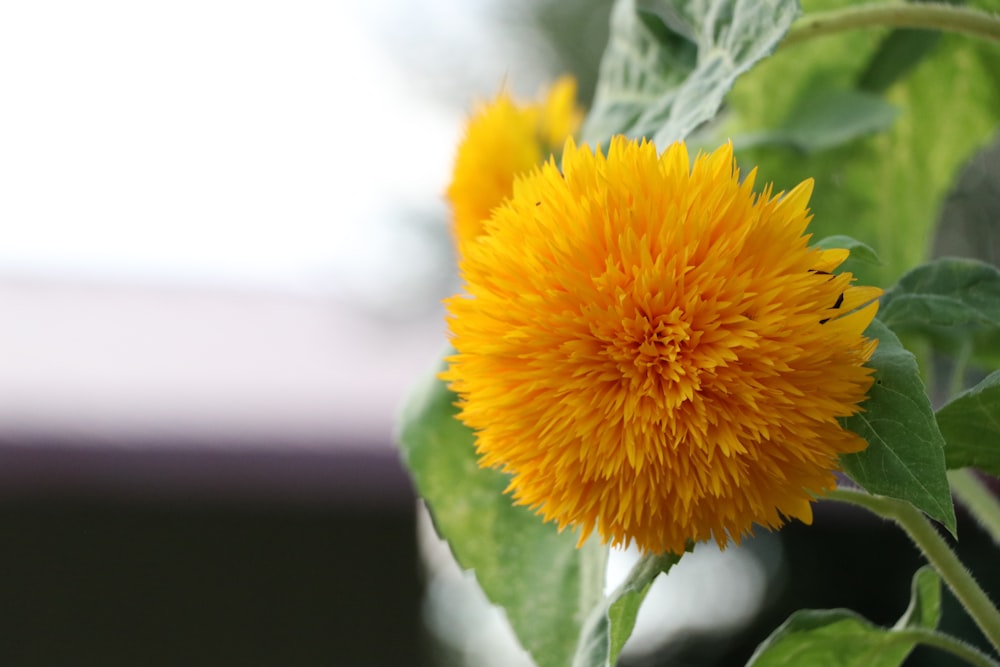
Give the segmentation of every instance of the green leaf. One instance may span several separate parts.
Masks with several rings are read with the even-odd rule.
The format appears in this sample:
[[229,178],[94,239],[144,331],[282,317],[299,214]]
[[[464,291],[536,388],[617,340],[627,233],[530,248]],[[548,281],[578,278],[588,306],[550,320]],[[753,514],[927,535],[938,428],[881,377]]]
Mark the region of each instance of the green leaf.
[[893,329],[920,330],[926,327],[984,325],[994,328],[1000,327],[1000,270],[993,266],[976,260],[956,258],[942,258],[919,266],[904,275],[894,287],[887,291],[881,302],[879,318]]
[[968,354],[985,367],[994,368],[1000,365],[1000,270],[989,264],[972,259],[942,258],[921,265],[908,272],[883,296],[878,318],[901,334],[916,334],[925,338],[936,348],[954,354]]
[[850,259],[861,262],[876,264],[880,263],[877,253],[868,245],[849,236],[843,235],[833,235],[821,239],[815,243],[815,247],[823,249],[846,249],[850,251]]
[[993,475],[1000,476],[1000,371],[995,371],[975,386],[957,396],[938,410],[937,419],[941,431],[948,445],[945,451],[948,468],[976,467]]
[[908,630],[934,630],[940,620],[940,578],[928,565],[917,571],[913,580],[910,606],[893,629],[878,627],[850,610],[804,610],[795,613],[757,648],[747,667],[798,667],[804,665],[828,667],[899,667],[919,641]]
[[911,586],[911,601],[905,613],[896,624],[893,629],[914,628],[921,628],[931,630],[936,629],[941,619],[941,578],[932,566],[926,565],[917,570],[913,578]]
[[847,249],[850,253],[849,257],[836,269],[836,273],[850,272],[857,277],[859,271],[863,271],[866,265],[878,265],[880,261],[875,251],[868,245],[849,236],[843,235],[834,235],[823,238],[816,243],[815,247],[826,249],[836,248]]
[[497,471],[478,468],[473,433],[456,419],[455,396],[436,376],[412,394],[403,412],[399,439],[404,459],[442,537],[447,540],[460,566],[473,570],[489,601],[504,609],[518,639],[540,667],[563,667],[571,662],[585,617],[603,598],[606,550],[593,538],[577,549],[577,536],[570,531],[558,532],[553,524],[545,523],[526,507],[513,506],[511,498],[503,493],[509,478]]
[[941,37],[940,32],[928,30],[898,29],[887,35],[871,59],[867,69],[858,77],[858,88],[873,92],[883,92],[898,80],[904,77],[926,56],[931,53]]
[[848,476],[871,493],[907,501],[944,525],[954,534],[956,529],[954,509],[946,473],[944,449],[945,444],[923,385],[914,356],[904,348],[894,333],[876,319],[865,334],[880,341],[868,365],[875,369],[875,381],[861,412],[843,420],[845,427],[861,435],[869,443],[865,451],[841,456],[841,463]]
[[632,632],[639,609],[653,582],[659,574],[668,572],[680,559],[681,555],[669,554],[662,555],[648,554],[640,559],[623,583],[593,610],[584,627],[572,667],[613,667],[616,663],[621,650]]
[[804,153],[818,152],[844,144],[861,137],[879,132],[890,127],[898,114],[898,108],[884,100],[881,96],[856,90],[841,90],[822,89],[805,95],[793,109],[783,123],[767,131],[743,135],[734,139],[734,145],[739,149],[770,144],[787,146]]
[[[774,181],[775,191],[788,190],[809,176],[817,182],[810,205],[814,218],[809,227],[816,237],[843,233],[866,242],[878,251],[883,263],[860,267],[857,277],[862,284],[889,286],[903,273],[926,259],[928,244],[942,202],[958,170],[974,151],[994,138],[1000,118],[1000,51],[992,44],[954,35],[943,35],[934,50],[910,74],[886,90],[886,100],[902,112],[886,131],[828,150],[807,154],[774,145],[736,151],[742,166],[758,166],[761,181]],[[863,29],[782,48],[738,79],[728,97],[725,120],[707,143],[773,129],[777,121],[788,118],[809,91],[817,91],[819,81],[825,89],[853,88],[879,49],[884,32]],[[802,0],[806,12],[848,6],[846,0]]]
[[612,14],[610,39],[602,60],[594,102],[582,131],[583,140],[594,145],[604,142],[615,134],[650,138],[661,147],[685,138],[698,126],[714,117],[735,79],[773,50],[799,12],[797,0],[618,0]]

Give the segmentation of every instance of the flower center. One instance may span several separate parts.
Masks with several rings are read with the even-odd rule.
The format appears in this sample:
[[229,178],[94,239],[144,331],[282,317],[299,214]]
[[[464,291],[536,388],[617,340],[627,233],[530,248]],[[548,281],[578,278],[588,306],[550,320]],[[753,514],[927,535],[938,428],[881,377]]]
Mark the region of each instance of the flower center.
[[629,336],[633,338],[632,348],[633,362],[636,368],[650,372],[654,369],[662,374],[665,371],[670,372],[670,368],[676,362],[682,347],[691,337],[686,323],[670,323],[662,321],[654,322],[643,320],[640,325],[643,329],[628,332]]
[[691,349],[697,337],[692,331],[690,323],[684,320],[680,309],[676,308],[668,314],[649,315],[637,309],[634,316],[621,319],[616,332],[610,336],[599,336],[605,340],[605,352],[615,364],[628,390],[638,395],[655,396],[660,400],[670,397],[675,399],[668,402],[675,404],[690,396],[697,387],[697,369],[691,367]]

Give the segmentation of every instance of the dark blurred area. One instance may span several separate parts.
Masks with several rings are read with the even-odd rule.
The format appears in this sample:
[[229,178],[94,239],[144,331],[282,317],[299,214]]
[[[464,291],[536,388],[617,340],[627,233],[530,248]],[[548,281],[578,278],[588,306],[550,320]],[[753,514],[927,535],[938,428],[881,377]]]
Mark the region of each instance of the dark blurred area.
[[397,334],[398,321],[376,321],[326,297],[19,277],[0,280],[0,302],[8,318],[0,334],[4,355],[0,389],[0,665],[383,665],[420,664],[420,587],[412,488],[392,441],[392,418],[407,388],[433,361],[443,342],[438,320],[409,320],[404,341]]
[[[901,530],[860,510],[828,502],[817,505],[814,525],[808,526],[795,522],[784,527],[779,534],[784,556],[780,579],[763,607],[746,627],[735,633],[692,635],[653,654],[621,660],[622,667],[664,667],[680,665],[723,667],[744,665],[761,642],[794,612],[801,609],[849,609],[878,625],[890,628],[902,616],[909,602],[912,575],[926,562]],[[993,599],[1000,597],[1000,574],[994,566],[996,545],[968,516],[960,513],[959,542],[952,542],[959,556],[976,575],[978,581]],[[977,645],[988,654],[989,645],[949,591],[943,586],[942,620],[938,629]],[[919,646],[905,662],[908,667],[957,667],[965,662],[933,649]],[[752,541],[746,548],[755,549]]]
[[[416,562],[413,507],[405,493],[406,483],[391,461],[316,459],[283,463],[266,456],[243,464],[263,479],[269,470],[308,467],[314,477],[312,492],[295,499],[264,492],[262,497],[189,491],[182,496],[162,490],[150,494],[37,488],[37,492],[5,493],[1,502],[0,593],[4,602],[0,663],[9,665],[429,665],[432,654],[420,620],[421,583]],[[763,609],[745,630],[720,635],[692,634],[654,654],[622,659],[623,667],[682,665],[742,665],[765,637],[797,608],[849,608],[880,625],[891,626],[906,608],[912,573],[923,563],[902,532],[853,510],[821,505],[814,526],[790,525],[780,532],[786,569]],[[966,520],[960,526],[959,554],[991,594],[1000,596],[1000,574],[993,566],[993,547],[988,537]],[[983,643],[961,609],[946,593],[942,630]],[[319,479],[356,486],[365,468],[373,474],[365,491],[352,499],[322,490]],[[935,651],[919,648],[907,665],[958,665]],[[217,473],[223,465],[193,456],[187,462]],[[170,464],[156,457],[139,465]]]
[[954,187],[948,195],[941,210],[933,244],[933,257],[955,256],[967,257],[1000,266],[1000,138],[975,154],[957,176]]
[[[314,485],[356,487],[359,474],[368,469],[369,489],[352,497],[326,492],[313,499],[247,494],[220,499],[218,493],[87,492],[39,487],[34,492],[6,493],[0,502],[0,593],[4,605],[0,617],[0,664],[32,666],[79,665],[410,665],[419,651],[418,586],[411,503],[401,471],[390,461],[323,458],[291,461],[272,456],[241,462],[263,479],[272,471],[308,470]],[[184,464],[204,467],[221,476],[232,475],[230,461],[207,461],[192,452]],[[132,467],[139,477],[146,466],[176,467],[177,461],[155,456]],[[83,469],[101,464],[86,461]]]

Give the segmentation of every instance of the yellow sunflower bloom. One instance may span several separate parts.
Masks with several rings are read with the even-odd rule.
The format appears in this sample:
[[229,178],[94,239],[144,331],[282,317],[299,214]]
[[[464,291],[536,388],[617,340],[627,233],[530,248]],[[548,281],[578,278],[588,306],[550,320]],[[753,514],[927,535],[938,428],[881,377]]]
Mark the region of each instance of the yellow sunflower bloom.
[[468,246],[460,264],[466,292],[448,300],[450,334],[456,350],[442,376],[460,396],[460,419],[476,431],[481,466],[499,467],[513,476],[507,491],[560,527],[579,527],[582,541],[594,530],[613,545],[635,543],[644,551],[681,553],[690,541],[716,540],[720,546],[749,534],[754,524],[775,529],[792,517],[810,523],[813,498],[834,488],[839,454],[861,451],[867,443],[836,420],[857,412],[872,382],[872,370],[864,366],[878,343],[862,335],[876,313],[879,289],[853,286],[851,273],[832,274],[849,253],[809,247],[811,179],[783,194],[753,193],[755,169],[741,183],[730,145],[697,158],[692,167],[684,144],[674,144],[659,157],[655,146],[615,137],[605,155],[567,141],[560,171],[554,159],[516,180],[512,197],[494,211],[481,242]]
[[580,127],[583,112],[575,105],[576,83],[571,77],[564,77],[557,81],[542,102],[525,105],[516,104],[509,95],[502,93],[493,102],[478,109],[469,121],[455,160],[452,181],[446,193],[453,211],[455,241],[460,253],[464,245],[481,234],[484,221],[489,218],[492,210],[510,196],[514,177],[539,165],[563,144],[566,139]]

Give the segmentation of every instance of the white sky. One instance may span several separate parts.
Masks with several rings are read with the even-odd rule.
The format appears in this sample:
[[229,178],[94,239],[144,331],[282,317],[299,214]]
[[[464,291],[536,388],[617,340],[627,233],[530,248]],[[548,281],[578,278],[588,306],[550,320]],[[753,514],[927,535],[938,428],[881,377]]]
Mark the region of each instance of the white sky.
[[12,0],[0,3],[0,302],[10,316],[0,335],[0,428],[51,428],[73,433],[189,431],[366,433],[387,443],[399,401],[445,345],[443,320],[404,318],[433,312],[442,278],[453,270],[446,238],[427,239],[427,221],[447,221],[443,196],[464,117],[473,98],[494,93],[506,78],[537,90],[537,57],[505,46],[486,9],[498,0],[369,0],[363,4],[332,0],[177,0],[171,3],[127,0]]
[[[372,23],[378,12],[359,15],[353,3],[321,1],[257,2],[217,0],[150,2],[96,0],[92,2],[5,2],[0,8],[0,272],[51,272],[70,275],[260,286],[277,289],[325,289],[394,268],[399,242],[392,244],[393,219],[410,208],[437,213],[461,123],[461,110],[440,108],[418,92],[380,44]],[[447,21],[446,3],[422,3],[437,6],[435,21]]]

